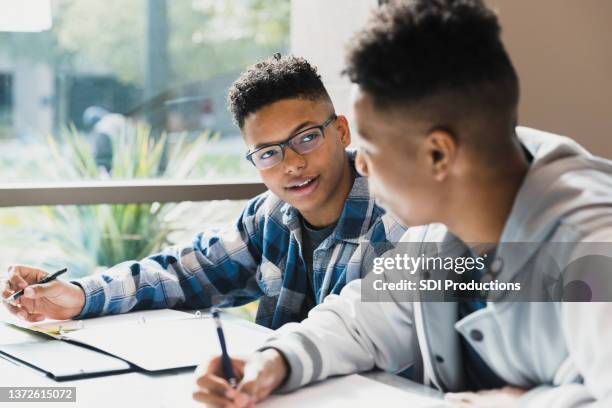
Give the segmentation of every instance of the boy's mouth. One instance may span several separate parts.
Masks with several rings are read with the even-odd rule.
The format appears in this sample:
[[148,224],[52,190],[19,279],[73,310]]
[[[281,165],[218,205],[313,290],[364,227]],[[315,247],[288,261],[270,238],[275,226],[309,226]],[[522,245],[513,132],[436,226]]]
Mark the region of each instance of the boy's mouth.
[[313,177],[306,177],[298,179],[290,183],[285,189],[293,194],[299,195],[301,196],[309,194],[314,191],[317,187],[319,183],[319,176],[315,176]]

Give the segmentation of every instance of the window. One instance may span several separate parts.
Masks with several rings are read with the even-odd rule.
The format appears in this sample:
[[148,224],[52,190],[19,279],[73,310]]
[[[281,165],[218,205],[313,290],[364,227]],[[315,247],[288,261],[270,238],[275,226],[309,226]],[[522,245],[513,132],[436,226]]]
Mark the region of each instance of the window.
[[0,276],[12,264],[27,264],[52,270],[68,266],[70,279],[85,276],[127,260],[137,260],[156,252],[169,245],[191,243],[196,234],[204,229],[226,227],[229,220],[237,219],[245,204],[244,200],[217,200],[205,202],[187,202],[176,204],[145,203],[141,204],[69,206],[48,206],[0,208]]
[[[239,215],[245,199],[254,196],[262,186],[247,184],[257,173],[244,157],[246,149],[226,107],[227,88],[247,66],[276,52],[287,53],[289,45],[289,0],[177,0],[52,0],[52,29],[38,32],[0,32],[0,207],[0,270],[4,272],[10,263],[27,263],[51,269],[66,264],[73,277],[82,276],[124,260],[142,257],[168,244],[191,241],[196,231],[225,224]],[[101,204],[119,191],[103,192],[106,184],[129,182],[138,179],[168,179],[150,181],[153,185],[135,188],[130,196],[143,204]],[[63,193],[67,181],[77,184],[75,192]],[[245,185],[231,185],[228,178],[243,180]],[[56,205],[64,194],[68,205]],[[81,196],[92,205],[79,205]]]
[[[0,177],[3,181],[48,181],[149,178],[253,178],[257,173],[244,158],[245,147],[226,107],[227,88],[245,67],[276,52],[288,52],[290,2],[285,0],[182,0],[178,1],[158,0],[52,0],[52,29],[39,32],[1,32],[0,37]],[[154,162],[147,162],[147,171],[138,173],[129,168],[129,161],[136,158],[122,155],[121,151],[138,148],[136,142],[158,144]],[[169,166],[179,147],[189,152],[198,149],[178,173]]]

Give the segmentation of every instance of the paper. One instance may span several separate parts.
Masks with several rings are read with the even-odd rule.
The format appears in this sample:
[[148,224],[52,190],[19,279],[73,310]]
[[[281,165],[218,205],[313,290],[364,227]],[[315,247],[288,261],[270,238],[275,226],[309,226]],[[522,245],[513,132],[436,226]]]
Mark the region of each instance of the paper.
[[47,319],[41,322],[33,323],[22,320],[13,315],[2,306],[3,311],[0,314],[0,321],[30,330],[43,333],[58,339],[62,337],[62,334],[86,328],[95,328],[106,327],[113,325],[131,323],[165,321],[192,318],[193,314],[181,311],[166,309],[139,311],[117,315],[113,315],[81,320],[57,320]]
[[449,407],[444,401],[401,390],[356,374],[333,378],[306,387],[289,394],[275,395],[257,406],[268,408],[298,408],[302,407],[307,408],[315,407],[320,408],[364,407],[389,406],[401,406],[415,408]]
[[[148,321],[144,323],[127,324],[109,327],[89,327],[76,331],[67,333],[63,338],[76,341],[99,349],[130,362],[135,365],[149,371],[155,371],[176,368],[193,367],[221,353],[215,324],[211,317],[203,317],[168,321]],[[223,326],[229,354],[234,355],[248,354],[262,345],[269,336],[269,332],[254,329],[254,325],[246,325],[224,318]]]
[[[75,341],[101,350],[130,362],[148,371],[155,371],[176,368],[193,367],[214,356],[221,353],[215,325],[209,314],[196,316],[192,313],[167,309],[134,312],[77,321],[73,320],[60,321],[48,320],[38,323],[31,323],[18,319],[6,311],[1,317],[2,320],[13,325],[33,331],[44,333],[55,338]],[[231,319],[222,319],[229,352],[233,354],[246,354],[258,348],[267,338],[269,332],[252,324],[247,325]]]
[[47,340],[42,336],[27,330],[23,330],[4,323],[0,323],[0,345],[26,343]]

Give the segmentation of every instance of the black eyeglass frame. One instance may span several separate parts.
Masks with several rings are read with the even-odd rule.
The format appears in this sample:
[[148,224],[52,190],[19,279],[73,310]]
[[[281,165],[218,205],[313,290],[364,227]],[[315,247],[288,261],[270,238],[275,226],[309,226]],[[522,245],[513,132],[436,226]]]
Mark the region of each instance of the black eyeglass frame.
[[291,136],[283,142],[269,144],[261,146],[253,151],[246,153],[246,159],[254,165],[257,168],[252,157],[256,153],[260,151],[271,147],[278,146],[281,148],[281,157],[280,161],[276,164],[265,169],[273,167],[280,163],[284,160],[285,152],[285,148],[288,147],[298,154],[301,154],[295,150],[291,145],[291,141],[305,133],[314,129],[319,129],[323,138],[325,137],[325,129],[330,125],[338,118],[334,112],[327,120],[320,125],[312,126],[302,130],[300,130],[295,134]]

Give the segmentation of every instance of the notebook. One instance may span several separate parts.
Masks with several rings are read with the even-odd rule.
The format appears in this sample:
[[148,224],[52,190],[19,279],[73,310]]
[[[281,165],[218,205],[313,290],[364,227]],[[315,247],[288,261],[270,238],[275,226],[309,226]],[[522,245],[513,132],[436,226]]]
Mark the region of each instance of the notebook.
[[[78,348],[80,345],[95,349],[135,366],[147,371],[159,371],[171,369],[194,367],[221,353],[215,323],[208,313],[192,313],[163,309],[160,310],[141,311],[78,321],[47,321],[35,324],[19,321],[10,323],[32,330],[63,341],[68,345],[58,353],[67,353],[70,347]],[[224,314],[222,319],[229,355],[247,354],[255,350],[263,344],[271,331],[260,326]],[[27,358],[20,348],[9,345],[0,347],[4,355],[19,354],[19,360],[35,366],[44,366],[52,375],[60,369],[49,370],[61,361]],[[107,370],[125,369],[125,366],[109,360]],[[51,352],[58,345],[39,346],[41,355]],[[84,361],[89,361],[87,357],[96,352],[83,347]],[[105,372],[93,365],[85,371]],[[102,365],[102,357],[96,362]],[[22,349],[28,349],[27,342]]]
[[0,346],[0,353],[7,359],[33,367],[43,372],[48,376],[58,381],[62,381],[101,375],[128,372],[133,369],[128,363],[118,358],[84,347],[57,340],[51,340],[4,345]]

